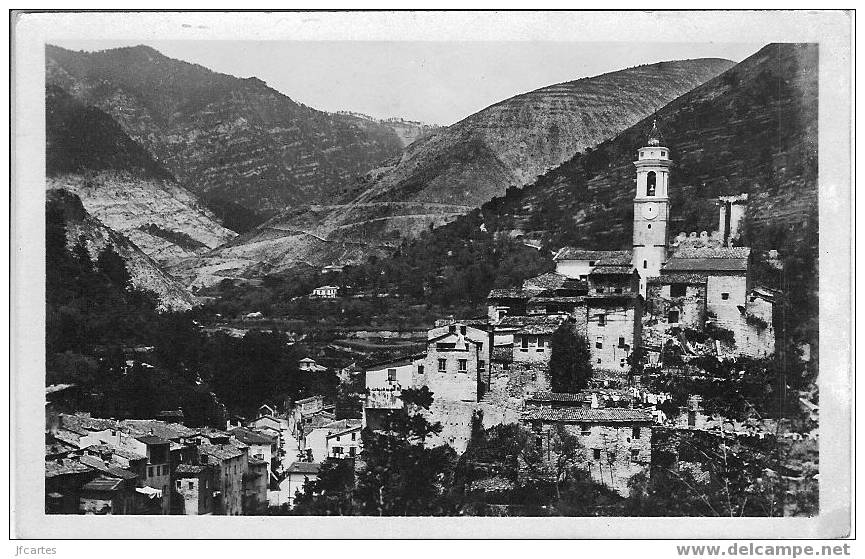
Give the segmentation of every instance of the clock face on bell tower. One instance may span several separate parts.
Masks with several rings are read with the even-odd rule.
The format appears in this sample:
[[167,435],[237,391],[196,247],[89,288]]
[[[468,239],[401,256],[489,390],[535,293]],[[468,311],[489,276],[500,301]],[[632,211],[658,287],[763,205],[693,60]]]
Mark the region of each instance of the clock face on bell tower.
[[654,203],[645,203],[642,208],[642,214],[644,218],[651,220],[655,219],[658,215],[658,206]]

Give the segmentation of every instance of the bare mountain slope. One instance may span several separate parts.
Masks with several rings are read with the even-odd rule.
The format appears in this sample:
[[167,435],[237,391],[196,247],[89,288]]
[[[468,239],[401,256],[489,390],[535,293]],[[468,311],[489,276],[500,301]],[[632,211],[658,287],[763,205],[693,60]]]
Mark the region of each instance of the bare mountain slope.
[[202,197],[213,209],[222,212],[227,226],[239,230],[293,204],[330,200],[339,190],[382,161],[400,154],[403,144],[392,128],[376,122],[358,123],[356,118],[318,111],[294,101],[255,78],[243,79],[213,72],[201,66],[169,58],[149,47],[142,46],[93,52],[75,52],[50,45],[46,47],[47,83],[61,86],[86,104],[96,106],[115,118],[130,137],[140,143],[183,184]]
[[374,169],[343,204],[290,209],[196,263],[187,262],[183,274],[205,283],[220,279],[209,275],[218,269],[229,275],[247,275],[281,270],[300,263],[316,265],[359,262],[374,254],[385,255],[403,239],[448,222],[515,186],[521,186],[587,148],[613,136],[689,90],[731,67],[733,62],[717,59],[699,59],[647,65],[542,88],[498,103],[409,146],[395,164]]
[[182,187],[144,148],[128,137],[112,118],[97,108],[85,106],[57,86],[48,86],[46,93],[46,138],[47,188],[52,189],[67,189],[80,197],[87,211],[106,225],[130,239],[148,255],[162,263],[167,263],[206,252],[236,236],[234,232],[222,226],[213,214],[191,193]]
[[73,245],[83,238],[88,251],[93,260],[110,245],[124,261],[134,287],[152,292],[157,295],[161,308],[171,310],[188,310],[194,305],[194,298],[184,287],[173,278],[162,271],[156,263],[123,235],[107,227],[87,212],[78,196],[68,191],[60,189],[53,189],[47,191],[47,203],[49,210],[62,214],[65,225],[68,247]]

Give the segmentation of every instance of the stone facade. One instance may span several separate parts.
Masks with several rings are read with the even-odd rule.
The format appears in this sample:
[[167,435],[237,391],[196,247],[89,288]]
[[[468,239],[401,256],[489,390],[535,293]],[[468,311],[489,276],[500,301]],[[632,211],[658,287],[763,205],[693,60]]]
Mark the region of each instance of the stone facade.
[[629,494],[628,481],[635,475],[649,470],[651,462],[652,415],[641,410],[617,408],[597,408],[530,408],[523,413],[522,423],[534,433],[544,459],[549,463],[556,463],[557,457],[555,440],[559,427],[578,440],[578,450],[573,460],[577,467],[588,472],[594,480],[625,496]]
[[206,466],[180,465],[175,472],[175,482],[174,490],[179,509],[177,514],[188,515],[213,515],[214,470]]

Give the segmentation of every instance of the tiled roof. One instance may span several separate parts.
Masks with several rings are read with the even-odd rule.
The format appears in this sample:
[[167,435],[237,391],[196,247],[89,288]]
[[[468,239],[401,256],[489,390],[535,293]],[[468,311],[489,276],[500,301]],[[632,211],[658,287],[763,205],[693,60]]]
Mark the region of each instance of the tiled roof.
[[159,420],[151,419],[146,420],[125,420],[121,422],[122,427],[127,428],[135,434],[147,434],[154,435],[161,438],[170,440],[174,439],[187,438],[197,435],[200,430],[190,428],[178,423],[170,423]]
[[527,403],[533,401],[540,402],[573,402],[582,403],[585,399],[585,395],[581,393],[566,393],[544,392],[537,392],[526,398]]
[[707,282],[708,274],[690,273],[665,273],[661,276],[657,277],[651,277],[647,279],[648,284],[658,284],[662,285],[675,284],[704,284]]
[[63,429],[59,429],[53,434],[54,438],[67,444],[72,445],[78,448],[81,436],[81,434],[71,431]]
[[524,299],[530,297],[531,295],[520,288],[502,288],[498,289],[492,289],[488,295],[488,299]]
[[209,439],[218,438],[229,438],[230,434],[224,431],[223,431],[209,427],[206,427],[199,430],[199,433],[203,436]]
[[332,436],[336,436],[341,434],[347,432],[359,429],[362,427],[362,421],[359,419],[343,419],[331,423],[321,428],[326,429],[329,431],[328,437]]
[[522,419],[528,421],[551,421],[597,423],[618,423],[651,422],[652,418],[651,413],[641,410],[626,408],[592,408],[566,407],[557,409],[535,408],[527,409],[523,412]]
[[96,445],[87,446],[85,450],[99,453],[109,453],[123,458],[127,460],[142,460],[146,459],[146,456],[140,455],[127,449],[108,444],[100,444]]
[[317,399],[319,399],[324,398],[321,396],[313,396],[298,400],[293,403],[298,404],[302,404],[311,402]]
[[117,428],[118,422],[112,419],[94,418],[71,414],[60,414],[60,426],[64,429],[81,434],[87,434],[87,432],[108,430]]
[[175,470],[175,476],[177,477],[196,476],[204,471],[208,468],[206,466],[198,465],[183,464],[179,464]]
[[554,256],[554,260],[579,260],[598,261],[604,259],[619,259],[626,258],[630,263],[631,255],[631,251],[607,251],[583,250],[571,247],[564,247]]
[[312,462],[293,462],[289,467],[286,473],[313,474],[317,474],[320,469],[320,464]]
[[77,474],[93,471],[93,469],[77,460],[67,459],[63,459],[59,460],[51,460],[45,462],[45,477],[48,478],[54,477],[62,475]]
[[524,280],[522,289],[537,290],[558,289],[562,287],[567,279],[567,276],[553,272],[548,272],[538,276]]
[[142,435],[135,437],[137,440],[147,445],[156,445],[169,444],[171,441],[152,435]]
[[65,442],[61,440],[55,440],[49,443],[46,443],[45,454],[47,456],[68,453],[78,449],[78,447],[69,443]]
[[705,247],[703,248],[684,248],[674,251],[673,258],[696,259],[738,259],[749,258],[751,249],[748,247]]
[[275,442],[274,438],[245,428],[237,427],[228,432],[240,441],[246,444],[251,445],[255,444],[259,445],[264,444],[272,444]]
[[226,460],[235,458],[243,455],[243,451],[235,446],[226,444],[227,445],[200,445],[198,448],[200,453],[205,455],[212,456],[220,460]]
[[750,247],[719,247],[715,248],[683,248],[676,251],[663,267],[663,271],[747,271],[750,252]]
[[533,297],[529,300],[529,304],[558,303],[581,303],[585,301],[584,296],[577,296],[573,297],[563,296],[539,296],[537,297]]
[[616,274],[623,275],[627,275],[631,274],[633,270],[629,264],[627,265],[601,265],[594,267],[590,273],[590,275],[611,275]]
[[90,491],[115,491],[123,487],[123,479],[104,477],[100,476],[84,485],[82,489]]
[[250,458],[247,463],[251,466],[265,466],[269,463],[266,460],[257,458]]

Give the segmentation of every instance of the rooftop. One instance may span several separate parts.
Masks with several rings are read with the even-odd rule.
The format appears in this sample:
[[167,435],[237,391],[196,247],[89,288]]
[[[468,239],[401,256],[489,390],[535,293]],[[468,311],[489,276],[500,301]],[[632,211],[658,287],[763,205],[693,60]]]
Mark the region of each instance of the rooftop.
[[585,399],[585,395],[582,393],[566,393],[544,392],[537,392],[525,398],[527,402],[571,402],[582,403]]
[[718,247],[716,248],[683,248],[676,251],[663,267],[662,273],[668,271],[747,271],[750,252],[750,247]]
[[134,438],[139,441],[147,445],[164,445],[170,444],[170,441],[154,435],[141,435]]
[[93,468],[81,463],[80,461],[65,458],[58,460],[50,460],[45,462],[45,477],[50,478],[63,475],[78,474],[93,471]]
[[289,474],[293,473],[306,474],[317,474],[320,468],[320,464],[311,462],[293,462],[289,467],[286,472]]
[[121,489],[124,483],[122,479],[106,477],[100,476],[84,485],[82,490],[89,491],[115,491]]
[[171,423],[154,419],[149,419],[139,420],[131,419],[121,421],[121,428],[129,432],[134,435],[153,435],[163,439],[170,440],[191,437],[199,433],[199,430],[190,428],[178,423]]
[[179,464],[175,470],[175,477],[181,477],[196,476],[202,472],[206,471],[207,467],[202,465]]
[[690,273],[666,273],[661,276],[648,278],[647,283],[652,284],[666,285],[673,284],[703,284],[707,283],[708,274]]
[[561,260],[578,260],[597,261],[601,260],[616,261],[621,261],[625,258],[629,264],[631,260],[632,256],[630,251],[612,251],[584,250],[572,247],[564,247],[557,252],[553,259],[556,261]]
[[244,454],[242,450],[233,445],[225,444],[227,445],[201,445],[198,447],[200,454],[212,456],[220,460],[227,460],[239,457]]
[[521,418],[525,421],[544,421],[598,423],[652,423],[652,414],[643,410],[624,408],[591,408],[568,407],[556,409],[536,408],[525,409]]
[[313,396],[298,400],[293,403],[298,404],[310,403],[314,401],[319,399],[323,399],[323,396],[319,395],[315,395],[317,396]]
[[632,273],[633,269],[630,263],[626,265],[599,265],[593,268],[589,275],[629,275]]
[[488,295],[488,299],[525,299],[531,297],[531,295],[520,288],[503,288],[499,289],[492,289]]
[[242,442],[248,445],[260,445],[265,444],[269,445],[274,443],[275,441],[274,437],[268,436],[246,428],[239,427],[230,430],[229,433]]
[[145,460],[147,457],[123,448],[108,444],[89,445],[85,450],[102,454],[104,453],[118,456],[127,460]]

